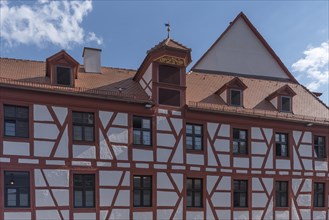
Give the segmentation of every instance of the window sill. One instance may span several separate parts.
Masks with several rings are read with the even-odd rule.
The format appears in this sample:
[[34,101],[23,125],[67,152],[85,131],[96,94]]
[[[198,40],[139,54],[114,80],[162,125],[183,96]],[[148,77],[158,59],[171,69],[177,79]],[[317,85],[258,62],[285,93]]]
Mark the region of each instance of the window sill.
[[79,210],[79,212],[90,212],[91,211],[96,212],[96,208],[94,207],[73,207],[74,210]]
[[189,211],[203,211],[204,209],[204,207],[186,207],[186,210]]
[[137,207],[133,206],[132,209],[134,211],[153,211],[154,206],[153,208],[153,206],[146,207],[140,206],[142,207],[135,206]]
[[6,211],[11,212],[14,210],[25,211],[31,211],[32,208],[30,207],[4,207],[3,211],[6,212]]
[[29,141],[30,137],[23,137],[9,136],[3,136],[3,140],[5,141],[7,140],[12,141],[10,140],[15,141],[22,141],[26,142]]
[[205,153],[203,149],[201,150],[190,149],[186,149],[186,153],[200,154],[204,154]]
[[273,208],[275,212],[276,211],[286,211],[290,210],[290,207],[288,206],[286,207],[275,207]]
[[96,143],[96,141],[84,141],[72,140],[72,144],[75,145],[95,145]]
[[233,157],[249,157],[251,156],[247,153],[248,154],[242,154],[232,153]]
[[323,207],[313,207],[314,210],[319,211],[327,211],[327,207],[325,206]]
[[242,211],[249,210],[249,209],[248,205],[247,207],[233,207],[234,211]]

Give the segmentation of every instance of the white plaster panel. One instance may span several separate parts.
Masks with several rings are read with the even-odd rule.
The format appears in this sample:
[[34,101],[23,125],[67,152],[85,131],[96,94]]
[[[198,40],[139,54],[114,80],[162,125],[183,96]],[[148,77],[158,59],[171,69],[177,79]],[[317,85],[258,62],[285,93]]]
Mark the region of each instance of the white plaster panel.
[[221,124],[221,126],[218,133],[218,136],[223,137],[230,137],[230,125],[226,124]]
[[50,141],[34,141],[34,156],[47,157],[49,157],[54,146],[54,142]]
[[160,189],[173,189],[172,183],[170,181],[169,176],[168,178],[167,173],[163,172],[158,172],[157,175],[157,188]]
[[260,128],[258,127],[252,127],[251,130],[251,138],[254,139],[263,140],[263,136]]
[[125,220],[129,219],[129,210],[127,209],[112,209],[111,215],[110,216],[110,220]]
[[231,219],[231,210],[216,210],[216,213],[219,219],[227,220]]
[[157,133],[157,146],[161,146],[172,147],[175,145],[176,141],[175,136],[171,134],[167,134]]
[[[152,91],[148,88],[146,88],[145,91],[146,92],[148,96],[152,96]],[[150,84],[151,86],[149,87],[152,87],[152,84]]]
[[63,160],[46,160],[46,165],[62,165],[60,166],[65,165],[65,161]]
[[217,187],[217,190],[231,190],[231,177],[229,176],[223,176],[220,181]]
[[130,206],[130,191],[128,190],[119,190],[119,192],[117,198],[115,202],[115,206]]
[[17,142],[3,141],[3,154],[6,155],[12,155],[25,156],[29,156],[30,154],[30,147],[29,143],[23,142]]
[[277,109],[278,109],[278,99],[279,98],[275,97],[274,98],[270,100],[271,104]]
[[266,189],[269,195],[270,194],[271,194],[273,187],[273,179],[271,178],[262,178],[262,180],[264,183]]
[[234,160],[234,167],[245,168],[249,168],[249,158],[247,158],[235,157]]
[[268,143],[270,143],[272,138],[273,133],[273,129],[267,128],[263,128],[263,131],[265,135],[267,142]]
[[264,157],[252,157],[252,168],[261,168],[263,164],[264,160]]
[[69,185],[69,172],[68,170],[54,169],[53,170],[49,169],[45,169],[43,170],[46,178],[50,186],[55,187],[68,187]]
[[49,190],[45,189],[46,190],[42,189],[42,190],[37,189],[36,191],[35,189],[35,195],[36,207],[54,207],[55,205],[50,193]]
[[128,148],[127,146],[113,145],[112,144],[112,148],[113,150],[117,160],[128,160]]
[[157,191],[157,205],[158,207],[163,206],[174,206],[176,203],[178,199],[178,196],[176,192],[171,192]]
[[285,220],[289,219],[289,211],[275,211],[275,219],[278,220]]
[[146,83],[149,83],[150,80],[151,82],[152,78],[152,65],[154,64],[151,63],[145,72],[143,76],[144,79]]
[[266,194],[264,193],[252,193],[252,207],[255,208],[264,208],[266,206],[268,199]]
[[252,154],[258,154],[265,155],[267,152],[268,148],[265,142],[252,142],[251,145],[251,150]]
[[130,186],[130,173],[131,172],[127,171],[126,170],[124,178],[121,185],[124,186]]
[[313,170],[313,168],[312,159],[302,159],[302,162],[304,166],[305,170]]
[[59,131],[56,125],[54,124],[38,123],[34,123],[34,137],[36,138],[53,139],[53,140],[57,139],[57,137],[59,133]]
[[209,204],[209,202],[207,199],[206,204],[206,219],[209,220],[214,220],[215,218],[213,213]]
[[172,150],[169,149],[165,149],[157,148],[157,161],[160,162],[168,162],[168,160]]
[[299,209],[303,220],[306,220],[311,219],[311,210],[309,209]]
[[171,162],[174,163],[183,163],[183,146],[182,142],[183,138],[181,137],[178,144],[175,152]]
[[128,114],[126,113],[117,113],[117,114],[112,124],[115,125],[124,126],[128,126]]
[[96,213],[74,213],[74,220],[96,220]]
[[122,175],[122,171],[99,171],[99,185],[102,186],[118,186],[119,184],[120,179]]
[[107,206],[111,206],[114,195],[116,190],[114,189],[102,189],[101,187],[100,192],[100,206],[102,207]]
[[192,220],[197,220],[204,219],[204,212],[200,211],[187,211],[186,216],[187,219]]
[[320,171],[328,171],[328,162],[324,161],[315,161],[315,170]]
[[31,220],[31,212],[4,212],[4,219],[7,220]]
[[40,170],[39,169],[35,169],[34,172],[34,178],[35,186],[38,187],[42,187],[46,186],[46,184],[42,174]]
[[167,118],[163,116],[157,116],[157,130],[160,131],[171,131],[171,129],[168,122]]
[[215,143],[214,141],[214,146],[216,151],[225,152],[230,152],[230,141],[226,139],[216,139]]
[[100,167],[111,167],[112,165],[112,163],[110,162],[97,162],[97,166]]
[[122,128],[111,127],[108,132],[107,134],[110,141],[111,142],[127,144],[128,142],[128,129]]
[[99,138],[100,154],[100,159],[107,159],[112,160],[113,158],[113,156],[109,148],[107,143],[101,130],[100,128],[99,130]]
[[215,192],[211,198],[211,200],[214,206],[217,207],[230,207],[231,205],[231,193],[229,192]]
[[293,138],[296,145],[299,143],[300,138],[302,134],[302,132],[300,131],[293,131]]
[[291,204],[291,219],[294,219],[299,220],[300,219],[296,209],[295,203],[292,199]]
[[326,218],[326,211],[313,211],[313,220],[322,220]]
[[69,215],[70,211],[68,210],[60,210],[60,212],[61,212],[64,219],[65,220],[70,220],[70,216]]
[[209,195],[213,189],[215,184],[217,181],[219,177],[217,176],[207,176],[207,191]]
[[182,119],[178,118],[170,118],[170,120],[172,124],[173,125],[177,135],[178,135],[181,130],[182,130],[183,126]]
[[212,141],[214,139],[216,130],[217,130],[219,124],[217,123],[207,123],[207,128],[209,135]]
[[293,147],[293,166],[294,170],[301,170],[302,168],[299,160],[299,156],[297,155],[295,147]]
[[232,166],[230,164],[230,155],[224,154],[217,154],[218,157],[220,162],[223,167],[228,167]]
[[61,220],[60,214],[59,213],[57,210],[36,210],[36,220]]
[[273,145],[272,145],[269,152],[268,156],[266,160],[265,167],[265,169],[272,169],[273,167]]
[[204,165],[204,155],[196,154],[187,154],[187,164],[193,164],[200,165]]
[[0,162],[7,163],[11,162],[10,161],[10,158],[6,158],[0,157]]
[[300,194],[299,196],[298,194],[297,202],[298,206],[311,206],[311,196],[310,194],[304,195],[305,194]]
[[173,174],[170,174],[172,177],[176,185],[180,192],[182,191],[183,187],[183,174],[171,173]]
[[139,83],[144,90],[146,86],[146,85],[143,79],[141,79],[140,78]]
[[310,179],[306,179],[304,182],[304,183],[301,189],[301,192],[311,192],[312,190],[312,180]]
[[68,127],[67,125],[62,135],[60,142],[59,142],[57,150],[56,149],[55,157],[66,158],[68,157],[68,131],[67,133],[68,129]]
[[65,189],[52,189],[52,192],[56,201],[57,201],[58,206],[69,206],[69,192],[70,194],[69,190]]
[[312,144],[312,133],[310,132],[304,132],[303,138],[302,139],[302,143],[307,143]]
[[149,162],[153,161],[153,150],[145,150],[137,149],[133,149],[133,161],[151,161]]
[[227,97],[227,89],[225,89],[220,95],[220,96],[223,100],[226,104],[228,102]]
[[52,108],[54,111],[57,118],[61,125],[63,125],[64,122],[67,116],[67,108],[61,107],[55,107],[53,106]]
[[81,145],[73,145],[73,158],[80,158],[95,159],[96,157],[96,151],[95,146]]
[[53,120],[46,106],[42,105],[34,105],[33,108],[33,112],[34,120],[37,121],[53,121]]
[[302,144],[300,145],[298,150],[301,157],[312,157],[312,145]]
[[207,147],[208,145],[207,154],[208,162],[208,166],[216,166],[217,168],[218,164],[216,160],[215,155],[211,146],[208,140],[207,143]]
[[133,212],[133,220],[149,220],[153,219],[153,216],[152,212],[147,212],[143,211],[145,212]]
[[103,128],[106,128],[108,124],[112,117],[113,113],[114,112],[100,111],[99,112],[99,117],[101,122],[103,126]]
[[289,170],[291,169],[290,166],[290,161],[289,159],[285,160],[287,159],[276,159],[276,168],[279,169],[285,169],[283,170],[287,169]]
[[262,191],[264,190],[259,179],[257,178],[252,178],[252,190],[254,191],[258,191],[258,190]]
[[39,162],[39,160],[37,159],[18,159],[19,164],[20,163],[33,164],[38,164]]
[[301,183],[302,179],[293,179],[292,182],[292,188],[294,195],[296,195]]
[[181,112],[179,111],[172,110],[171,113],[172,111],[172,115],[181,116]]
[[268,220],[272,220],[273,218],[273,196],[272,198],[271,196],[269,205],[265,213],[264,219]]
[[261,210],[253,210],[252,213],[252,220],[261,220],[262,214],[263,216],[263,211]]
[[233,214],[233,218],[236,220],[245,220],[249,219],[249,212],[247,211],[234,211]]
[[169,220],[171,215],[172,215],[173,209],[157,209],[157,219],[165,220]]
[[179,220],[183,219],[183,200],[185,199],[181,199],[181,201],[177,209],[176,208],[176,212],[173,219],[175,220]]

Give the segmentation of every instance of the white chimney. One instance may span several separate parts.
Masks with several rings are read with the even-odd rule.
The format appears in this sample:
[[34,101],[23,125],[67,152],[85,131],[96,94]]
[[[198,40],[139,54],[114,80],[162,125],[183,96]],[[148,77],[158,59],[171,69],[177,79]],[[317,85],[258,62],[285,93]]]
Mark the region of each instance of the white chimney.
[[101,73],[101,49],[94,48],[84,47],[82,58],[83,56],[83,59],[85,72],[90,73]]

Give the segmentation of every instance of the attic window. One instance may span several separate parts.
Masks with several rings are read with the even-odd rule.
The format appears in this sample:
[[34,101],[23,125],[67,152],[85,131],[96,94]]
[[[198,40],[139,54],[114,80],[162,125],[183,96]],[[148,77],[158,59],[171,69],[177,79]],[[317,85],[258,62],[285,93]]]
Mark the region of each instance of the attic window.
[[61,85],[70,86],[71,84],[72,78],[71,73],[72,75],[72,69],[70,67],[66,67],[58,66],[56,68],[56,84]]
[[159,68],[159,82],[171,84],[180,85],[180,69],[176,67],[165,65],[160,65]]
[[291,112],[291,97],[287,96],[281,96],[280,100],[281,112]]
[[235,106],[242,106],[242,91],[240,90],[234,89],[230,89],[230,105]]
[[159,88],[159,104],[173,106],[180,106],[180,91],[168,89]]

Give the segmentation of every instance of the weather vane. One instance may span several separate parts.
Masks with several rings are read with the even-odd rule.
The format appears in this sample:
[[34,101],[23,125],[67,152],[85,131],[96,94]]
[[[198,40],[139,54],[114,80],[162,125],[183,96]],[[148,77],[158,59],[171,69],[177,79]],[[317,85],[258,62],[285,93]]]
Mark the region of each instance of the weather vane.
[[165,27],[167,27],[167,31],[168,33],[167,38],[170,38],[170,23],[168,22],[169,23],[165,23]]

